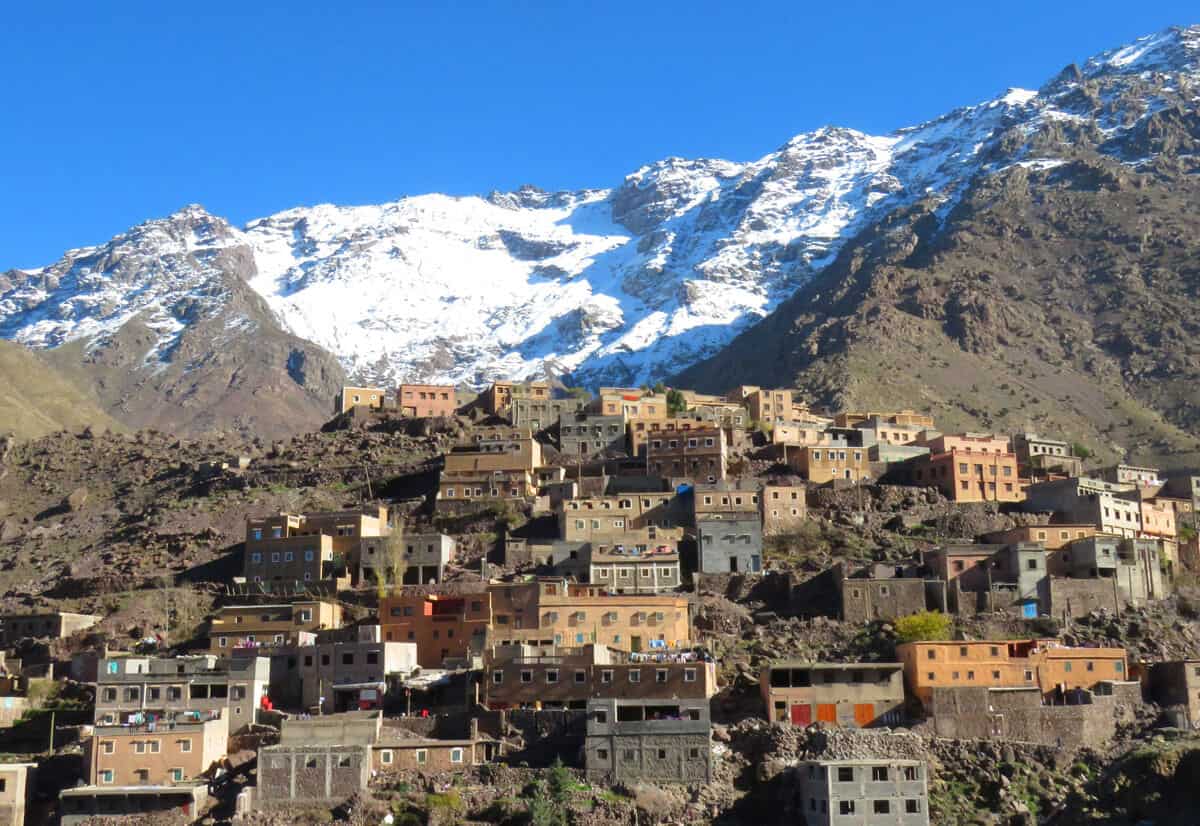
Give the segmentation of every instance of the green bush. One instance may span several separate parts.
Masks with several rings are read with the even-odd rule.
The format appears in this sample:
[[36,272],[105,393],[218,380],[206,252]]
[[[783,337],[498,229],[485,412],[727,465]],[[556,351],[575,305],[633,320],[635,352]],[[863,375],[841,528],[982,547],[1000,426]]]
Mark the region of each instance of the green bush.
[[926,611],[897,619],[894,624],[898,641],[902,643],[909,642],[948,639],[951,626],[951,620],[949,616],[936,611]]

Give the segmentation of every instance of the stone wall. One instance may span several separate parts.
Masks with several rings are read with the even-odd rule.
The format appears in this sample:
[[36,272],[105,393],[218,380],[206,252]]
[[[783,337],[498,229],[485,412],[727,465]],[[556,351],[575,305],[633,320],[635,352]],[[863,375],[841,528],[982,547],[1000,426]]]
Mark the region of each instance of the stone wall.
[[1119,603],[1115,593],[1112,579],[1070,579],[1057,577],[1050,580],[1050,601],[1049,612],[1052,616],[1077,618],[1085,616],[1094,610],[1104,610],[1112,612],[1123,606],[1123,601]]
[[[524,748],[508,753],[514,761],[527,763],[532,766],[549,766],[557,757],[569,765],[579,765],[586,734],[587,714],[586,710],[532,710],[512,709],[494,713],[499,715],[501,732],[507,738],[518,737],[524,744]],[[480,733],[490,733],[481,720]]]
[[1015,741],[1046,745],[1071,751],[1086,747],[1099,747],[1112,738],[1119,723],[1131,721],[1141,700],[1140,686],[1136,683],[1114,683],[1111,696],[1083,692],[1082,699],[1091,701],[1073,705],[1044,705],[1040,689],[991,689],[983,687],[933,688],[930,713],[936,735],[948,738]]
[[333,746],[272,746],[260,750],[257,771],[257,785],[255,804],[258,808],[270,808],[298,803],[303,804],[330,804],[340,802],[356,794],[367,787],[371,769],[370,747],[365,745],[337,745]]

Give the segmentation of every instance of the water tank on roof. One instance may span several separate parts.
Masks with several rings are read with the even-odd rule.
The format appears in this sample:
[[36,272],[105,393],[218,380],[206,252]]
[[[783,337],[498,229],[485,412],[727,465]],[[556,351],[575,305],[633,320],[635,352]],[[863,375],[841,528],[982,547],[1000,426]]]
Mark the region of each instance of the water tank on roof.
[[692,485],[685,483],[677,486],[676,491],[676,495],[686,495],[692,493]]

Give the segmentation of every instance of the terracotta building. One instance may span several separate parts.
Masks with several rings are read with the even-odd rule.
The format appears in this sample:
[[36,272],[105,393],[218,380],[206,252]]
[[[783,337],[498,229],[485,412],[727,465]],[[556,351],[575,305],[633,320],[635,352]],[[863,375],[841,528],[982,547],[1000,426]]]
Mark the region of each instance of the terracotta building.
[[85,753],[86,775],[89,786],[111,786],[170,785],[198,779],[218,760],[225,756],[229,733],[228,719],[211,712],[196,718],[179,717],[172,722],[159,725],[144,723],[137,725],[95,725],[93,736],[87,741]]
[[417,663],[424,668],[441,668],[446,660],[465,660],[482,653],[492,621],[492,601],[488,592],[482,588],[466,591],[457,588],[455,593],[419,588],[407,588],[382,597],[379,607],[379,618],[384,641],[415,643]]
[[688,478],[701,482],[715,482],[726,478],[726,466],[728,449],[725,431],[719,428],[698,429],[672,436],[667,434],[649,439],[647,450],[647,468],[650,473],[670,479]]
[[727,400],[746,406],[752,421],[772,423],[792,421],[795,412],[791,390],[765,389],[760,387],[743,385],[732,389],[727,395]]
[[494,644],[511,644],[577,646],[593,643],[633,652],[645,651],[655,647],[676,648],[691,644],[691,619],[688,599],[683,596],[648,595],[611,595],[605,586],[576,584],[560,578],[542,578],[530,583],[495,583],[490,586],[493,617],[491,640]]
[[281,513],[271,517],[247,519],[246,529],[244,574],[248,582],[256,582],[275,591],[308,583],[332,582],[338,589],[350,586],[349,561],[356,558],[363,537],[382,537],[388,533],[388,515],[386,506],[366,511],[359,510],[306,513]]
[[909,692],[927,707],[934,687],[1038,687],[1046,697],[1058,696],[1077,688],[1090,690],[1102,681],[1123,681],[1128,679],[1126,651],[1120,648],[1070,648],[1052,640],[1003,640],[999,641],[957,641],[905,643],[897,646],[897,653],[904,665],[905,677]]
[[986,501],[1009,502],[1021,501],[1024,497],[1018,474],[1016,456],[1008,451],[1007,440],[984,435],[964,434],[955,436],[945,435],[918,443],[931,449],[929,454],[914,458],[911,462],[912,481],[916,484],[937,487],[947,498],[957,502],[979,502]]
[[456,392],[453,385],[401,384],[396,391],[397,405],[402,415],[415,418],[444,417],[454,416],[457,409]]
[[578,648],[542,648],[514,645],[493,647],[485,658],[482,702],[490,709],[527,708],[584,708],[590,698],[668,699],[704,699],[712,697],[718,689],[714,662],[702,660],[689,652],[668,651],[632,654],[605,646],[589,644]]
[[785,722],[805,726],[815,722],[823,722],[845,727],[864,728],[877,725],[896,726],[904,721],[904,691],[903,666],[899,663],[820,663],[788,660],[773,663],[761,670],[760,687],[769,722]]

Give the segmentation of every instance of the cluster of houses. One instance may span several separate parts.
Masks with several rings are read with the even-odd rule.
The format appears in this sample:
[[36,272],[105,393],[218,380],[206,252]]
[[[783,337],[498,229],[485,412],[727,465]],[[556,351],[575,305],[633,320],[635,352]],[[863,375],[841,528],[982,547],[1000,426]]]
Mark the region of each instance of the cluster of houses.
[[[192,815],[205,809],[236,770],[229,757],[249,744],[258,750],[256,782],[235,798],[239,809],[336,804],[380,778],[410,772],[453,772],[511,756],[514,731],[528,732],[521,758],[533,766],[562,755],[597,782],[704,784],[715,776],[710,703],[718,691],[718,669],[693,621],[696,577],[761,577],[768,567],[763,548],[801,530],[817,490],[878,482],[938,489],[952,503],[995,502],[1030,515],[1016,528],[926,550],[903,564],[849,570],[842,564],[794,588],[798,609],[860,623],[935,610],[950,613],[1008,611],[1020,617],[1069,616],[1160,599],[1170,591],[1174,568],[1196,551],[1194,526],[1200,478],[1163,479],[1156,469],[1122,465],[1088,475],[1067,443],[1036,435],[940,434],[930,417],[912,411],[817,414],[786,390],[741,386],[720,397],[683,390],[603,388],[594,396],[556,392],[548,382],[497,382],[478,395],[435,384],[344,388],[336,412],[350,416],[464,417],[471,423],[447,453],[423,518],[403,517],[385,507],[248,517],[240,573],[198,644],[179,656],[91,651],[74,657],[68,675],[95,688],[94,719],[83,731],[83,775],[59,796],[64,824],[104,815],[176,809]],[[942,736],[1023,741],[1068,747],[1101,744],[1146,699],[1172,709],[1180,725],[1200,725],[1200,661],[1140,664],[1117,648],[1076,648],[1035,636],[1019,640],[911,642],[898,646],[895,662],[850,663],[779,660],[761,671],[762,716],[775,724],[863,727],[923,726]],[[916,761],[882,759],[808,761],[795,767],[795,792],[807,823],[928,824],[925,766]],[[536,518],[509,527],[479,575],[463,576],[459,537],[437,531],[427,514],[462,515],[501,503]],[[58,613],[0,618],[0,643],[72,637],[102,618]],[[0,825],[20,822],[35,766],[0,763]],[[0,722],[29,689],[20,662],[0,662]]]

